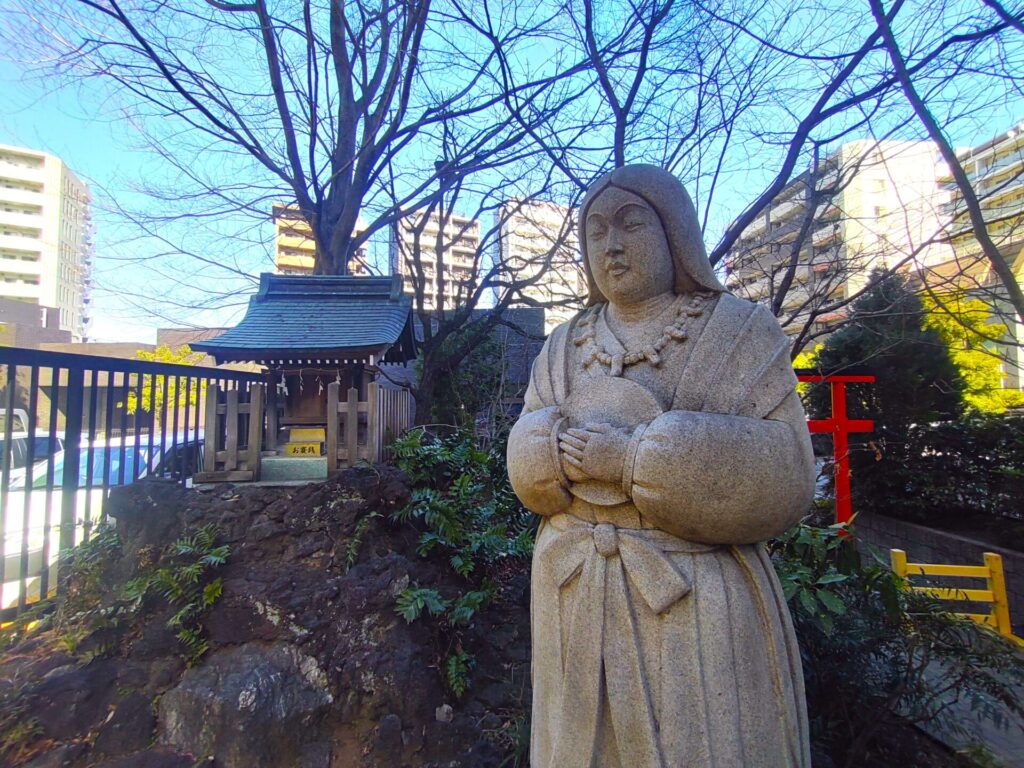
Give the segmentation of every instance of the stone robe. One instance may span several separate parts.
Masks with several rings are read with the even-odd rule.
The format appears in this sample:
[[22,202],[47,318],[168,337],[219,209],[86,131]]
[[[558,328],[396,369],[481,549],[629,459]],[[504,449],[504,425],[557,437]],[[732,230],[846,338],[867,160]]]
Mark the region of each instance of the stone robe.
[[[628,411],[630,387],[639,386],[659,404],[660,416],[635,426],[621,483],[622,503],[595,503],[574,495],[558,461],[557,435],[569,411],[588,407],[573,403],[573,396],[610,372],[595,362],[584,368],[578,327],[592,312],[597,341],[612,355],[625,351],[604,321],[602,304],[554,330],[534,366],[523,413],[509,439],[509,477],[526,507],[545,517],[534,550],[531,605],[533,691],[531,765],[535,768],[642,768],[776,766],[810,767],[808,733],[800,658],[786,603],[762,542],[786,530],[806,513],[813,493],[813,455],[784,335],[768,311],[725,293],[710,295],[688,328],[688,339],[665,348],[658,368],[644,362],[625,368],[621,405]],[[656,318],[650,324],[655,336],[662,326]]]

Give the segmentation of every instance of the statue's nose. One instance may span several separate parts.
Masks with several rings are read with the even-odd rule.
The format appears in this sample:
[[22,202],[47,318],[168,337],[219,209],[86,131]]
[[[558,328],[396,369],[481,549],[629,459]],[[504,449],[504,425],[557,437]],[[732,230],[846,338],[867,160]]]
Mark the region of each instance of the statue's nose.
[[619,236],[615,229],[611,229],[608,234],[605,244],[605,252],[608,254],[621,254],[623,250],[622,244]]

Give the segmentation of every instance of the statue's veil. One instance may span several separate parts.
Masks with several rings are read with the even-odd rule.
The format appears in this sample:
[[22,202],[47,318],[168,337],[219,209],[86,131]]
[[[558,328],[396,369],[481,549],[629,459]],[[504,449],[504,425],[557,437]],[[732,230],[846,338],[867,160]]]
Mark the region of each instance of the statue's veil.
[[581,207],[579,216],[580,242],[589,292],[587,306],[607,301],[594,282],[586,246],[585,225],[588,208],[597,196],[608,187],[617,187],[641,197],[658,215],[667,239],[675,270],[675,286],[677,294],[683,292],[688,285],[682,276],[688,277],[699,289],[720,292],[726,291],[715,275],[706,252],[695,207],[683,185],[670,173],[654,165],[638,164],[618,168],[602,176],[589,189]]

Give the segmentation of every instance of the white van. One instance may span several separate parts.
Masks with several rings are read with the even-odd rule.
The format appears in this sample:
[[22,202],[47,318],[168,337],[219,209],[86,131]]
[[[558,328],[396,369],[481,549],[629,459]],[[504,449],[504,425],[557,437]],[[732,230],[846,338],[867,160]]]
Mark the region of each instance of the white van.
[[[22,409],[13,409],[13,414],[12,433],[28,433],[29,420],[26,411]],[[6,430],[7,413],[6,409],[0,408],[0,435],[4,434]]]

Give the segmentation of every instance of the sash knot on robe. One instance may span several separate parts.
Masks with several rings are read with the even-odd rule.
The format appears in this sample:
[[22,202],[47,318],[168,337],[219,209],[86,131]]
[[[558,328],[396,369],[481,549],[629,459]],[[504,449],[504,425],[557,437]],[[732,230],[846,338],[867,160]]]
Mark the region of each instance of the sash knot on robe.
[[629,765],[638,768],[666,768],[659,741],[658,726],[647,680],[651,671],[645,670],[636,620],[630,584],[653,614],[664,614],[690,592],[690,580],[668,554],[710,552],[717,547],[688,542],[656,529],[620,529],[608,523],[591,524],[565,514],[551,521],[560,532],[538,548],[535,562],[556,589],[566,586],[578,573],[580,579],[569,619],[568,636],[562,670],[561,700],[556,710],[558,720],[552,764],[564,768],[591,768],[598,753],[602,717],[609,712],[618,754],[629,757]]

